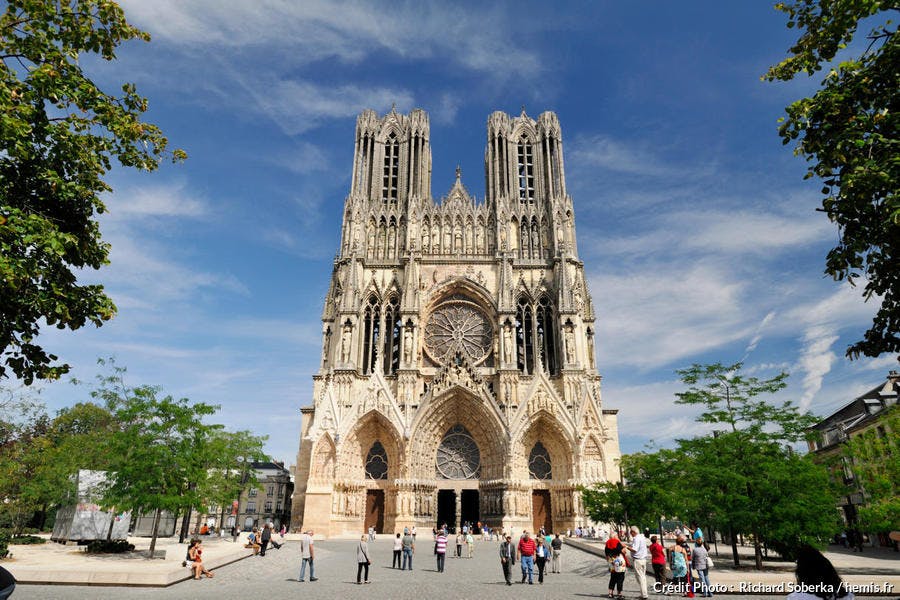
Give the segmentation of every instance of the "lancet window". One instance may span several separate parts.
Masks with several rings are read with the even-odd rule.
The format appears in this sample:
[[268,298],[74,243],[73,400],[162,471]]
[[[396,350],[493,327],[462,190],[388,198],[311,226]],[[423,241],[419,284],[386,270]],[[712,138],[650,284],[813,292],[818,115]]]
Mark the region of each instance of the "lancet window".
[[380,308],[376,297],[372,296],[367,303],[365,309],[363,317],[364,324],[363,353],[363,372],[367,374],[371,373],[374,368],[379,340],[380,326]]
[[366,458],[365,467],[366,478],[371,479],[387,479],[388,463],[387,453],[383,445],[380,441],[375,441],[369,451]]
[[534,345],[533,314],[532,309],[525,297],[519,299],[516,318],[516,329],[517,361],[518,369],[526,374],[534,372]]
[[558,374],[559,370],[558,350],[557,337],[555,331],[553,309],[551,302],[547,296],[541,296],[536,309],[536,316],[537,336],[540,341],[539,345],[542,362],[550,374]]
[[384,204],[391,204],[396,205],[398,198],[399,152],[399,144],[393,131],[385,142],[384,153],[383,185],[382,192],[382,199]]
[[396,296],[392,296],[385,307],[384,313],[385,317],[385,329],[383,359],[383,369],[385,374],[392,374],[396,372],[399,367],[400,357],[401,329],[401,322],[399,316],[399,303]]
[[542,443],[538,441],[531,450],[528,463],[530,476],[532,479],[547,480],[552,479],[552,467],[550,454]]
[[519,188],[519,200],[523,203],[531,203],[534,199],[534,165],[533,148],[531,142],[524,136],[518,141],[517,152],[517,168]]

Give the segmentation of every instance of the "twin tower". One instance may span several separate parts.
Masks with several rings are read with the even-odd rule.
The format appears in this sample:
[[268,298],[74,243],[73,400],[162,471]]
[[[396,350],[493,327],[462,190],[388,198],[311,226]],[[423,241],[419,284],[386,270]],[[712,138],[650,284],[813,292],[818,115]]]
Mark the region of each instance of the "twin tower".
[[535,120],[523,113],[516,118],[498,111],[489,116],[485,159],[486,199],[477,203],[462,184],[460,174],[446,196],[436,203],[431,196],[430,130],[427,113],[417,108],[408,114],[363,112],[357,120],[351,188],[344,205],[341,243],[324,303],[321,364],[313,379],[313,407],[303,408],[292,525],[329,536],[356,535],[370,527],[390,533],[412,525],[427,529],[444,524],[453,529],[467,522],[510,528],[560,530],[587,523],[577,486],[617,479],[618,435],[615,410],[603,410],[595,356],[595,313],[576,246],[573,203],[566,190],[561,129],[555,113],[545,112]]

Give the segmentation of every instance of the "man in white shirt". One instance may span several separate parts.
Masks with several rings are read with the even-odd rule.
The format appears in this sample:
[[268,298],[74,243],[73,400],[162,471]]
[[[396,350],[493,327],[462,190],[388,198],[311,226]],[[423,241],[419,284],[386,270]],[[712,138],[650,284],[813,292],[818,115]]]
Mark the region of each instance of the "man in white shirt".
[[314,555],[313,538],[314,532],[310,530],[300,535],[300,540],[301,568],[298,581],[303,582],[305,579],[305,574],[307,562],[310,570],[310,582],[318,581],[314,574]]
[[631,544],[626,546],[629,551],[631,551],[635,575],[641,592],[640,599],[644,600],[648,599],[646,572],[647,563],[649,558],[649,551],[646,539],[635,525],[630,528],[631,538]]

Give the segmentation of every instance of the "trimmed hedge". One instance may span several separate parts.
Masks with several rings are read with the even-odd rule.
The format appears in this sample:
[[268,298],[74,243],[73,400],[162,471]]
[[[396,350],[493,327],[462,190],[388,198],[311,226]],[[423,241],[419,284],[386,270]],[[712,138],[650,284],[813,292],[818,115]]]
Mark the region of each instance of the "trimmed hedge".
[[127,542],[127,540],[95,540],[88,543],[86,550],[87,553],[103,554],[109,554],[130,552],[134,550],[135,546]]

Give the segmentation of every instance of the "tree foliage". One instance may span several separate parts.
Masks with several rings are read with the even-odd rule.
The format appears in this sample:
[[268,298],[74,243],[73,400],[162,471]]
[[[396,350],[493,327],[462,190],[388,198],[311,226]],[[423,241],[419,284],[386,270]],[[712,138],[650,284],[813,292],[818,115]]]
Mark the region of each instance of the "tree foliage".
[[870,531],[884,532],[900,528],[900,405],[895,405],[887,409],[879,421],[879,425],[850,436],[845,447],[845,455],[850,462],[852,470],[865,496],[865,504],[859,508],[858,515],[859,524]]
[[152,172],[166,156],[178,161],[186,157],[182,150],[167,151],[167,140],[157,126],[140,120],[149,105],[132,84],[124,84],[119,95],[104,91],[83,71],[84,56],[96,55],[108,62],[115,59],[117,46],[131,39],[149,40],[149,35],[128,24],[121,9],[111,0],[74,0],[70,2],[49,2],[45,0],[9,0],[0,19],[0,276],[0,378],[14,375],[28,384],[37,379],[54,379],[69,370],[36,342],[42,320],[58,328],[78,329],[89,322],[97,326],[114,316],[116,308],[101,286],[78,284],[76,269],[97,269],[108,263],[109,245],[102,241],[96,216],[107,210],[99,195],[112,190],[104,179],[114,160],[122,165]]
[[[829,67],[818,93],[790,104],[778,132],[785,144],[796,143],[795,153],[810,162],[806,178],[818,177],[823,183],[822,210],[839,229],[839,242],[827,255],[825,272],[837,280],[848,280],[852,285],[861,277],[865,283],[863,293],[864,299],[881,298],[881,304],[862,340],[853,343],[846,352],[850,358],[900,352],[900,156],[900,40],[894,20],[900,15],[897,3],[883,0],[798,0],[775,5],[789,16],[788,26],[802,31],[788,58],[770,68],[763,78],[770,80],[789,80],[801,73],[811,74]],[[852,42],[862,22],[869,29],[859,55],[828,65]]]

